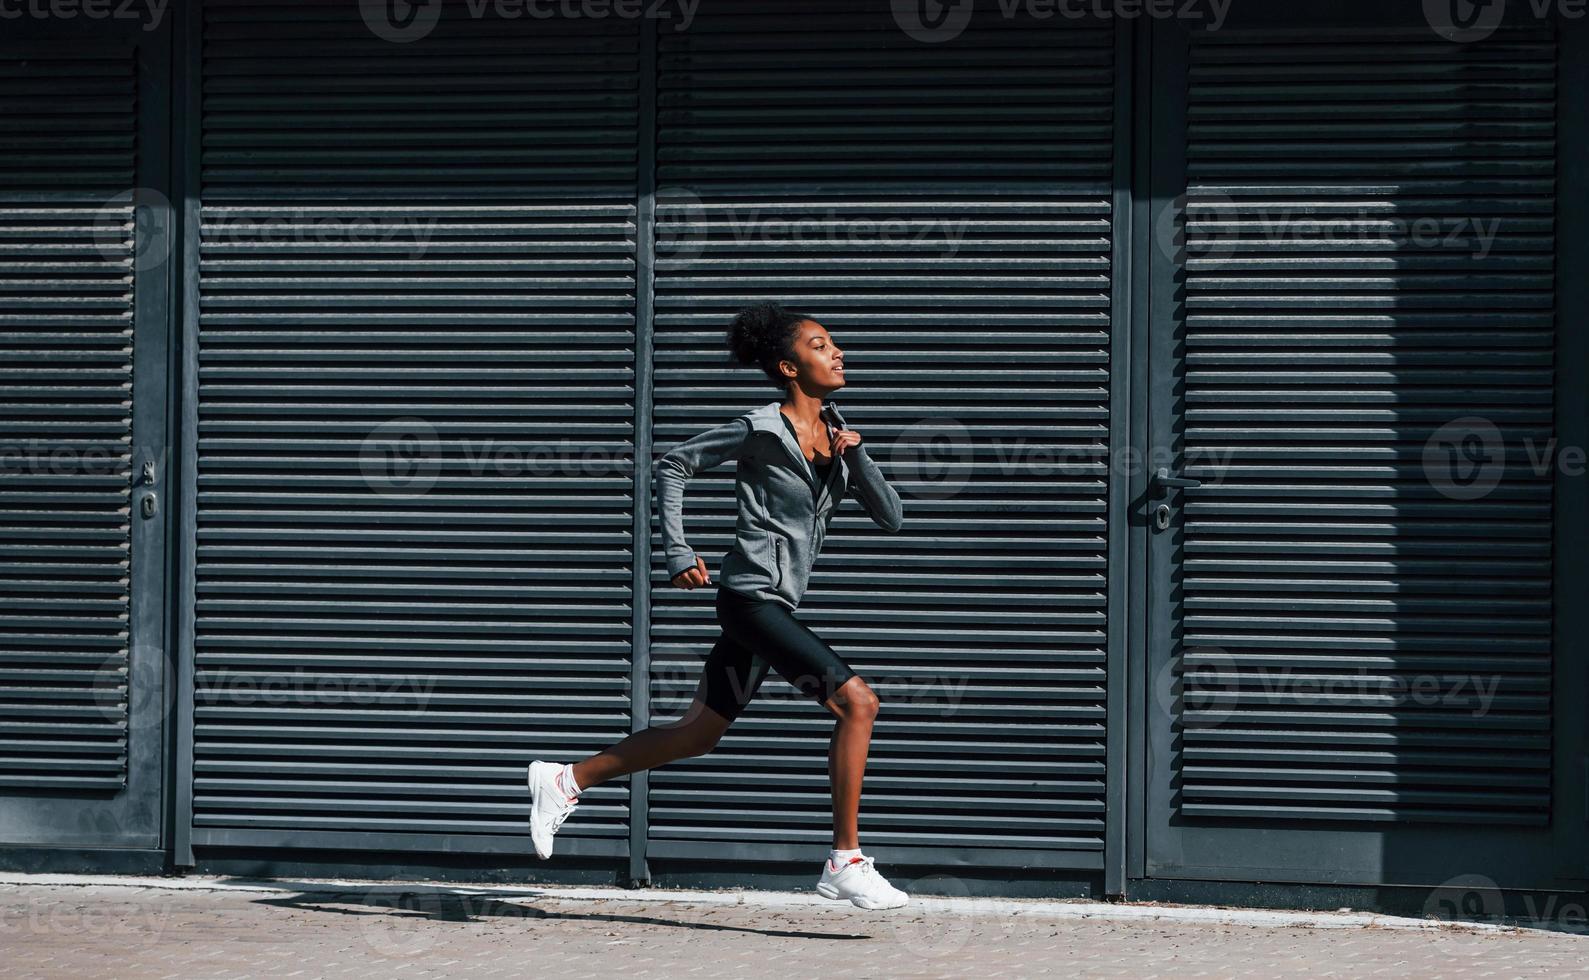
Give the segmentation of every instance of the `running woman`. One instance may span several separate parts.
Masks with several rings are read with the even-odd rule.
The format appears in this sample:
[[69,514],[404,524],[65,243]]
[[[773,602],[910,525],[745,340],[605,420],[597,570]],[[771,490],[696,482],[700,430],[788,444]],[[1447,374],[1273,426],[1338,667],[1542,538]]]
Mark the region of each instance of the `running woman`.
[[737,539],[722,561],[722,578],[715,591],[715,610],[721,633],[707,658],[694,698],[681,720],[649,728],[575,764],[532,761],[528,771],[531,836],[538,858],[550,857],[553,835],[577,806],[581,791],[614,778],[709,752],[737,718],[771,669],[836,716],[829,752],[833,823],[832,847],[816,887],[819,894],[869,910],[904,907],[908,894],[892,886],[859,847],[858,815],[863,775],[879,701],[873,689],[824,641],[794,616],[835,511],[848,490],[876,524],[891,533],[900,530],[903,514],[900,499],[827,396],[844,387],[844,354],[820,322],[766,301],[739,312],[728,329],[727,344],[737,363],[762,369],[784,396],[680,443],[660,459],[655,470],[660,528],[671,585],[689,590],[713,584],[706,563],[684,540],[683,508],[685,484],[696,473],[730,459],[736,460]]

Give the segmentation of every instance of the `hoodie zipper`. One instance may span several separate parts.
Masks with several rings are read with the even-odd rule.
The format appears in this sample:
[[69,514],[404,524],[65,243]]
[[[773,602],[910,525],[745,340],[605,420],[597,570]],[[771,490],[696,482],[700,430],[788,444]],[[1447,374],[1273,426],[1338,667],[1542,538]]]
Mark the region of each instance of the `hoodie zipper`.
[[[819,492],[813,493],[812,518],[808,540],[815,542],[817,525],[819,518],[819,504],[821,491],[831,490],[832,483],[843,465],[837,453],[832,454],[832,464],[827,479],[819,485],[815,477],[815,471],[811,461],[805,459],[797,441],[791,453],[805,468],[803,472],[812,488]],[[778,574],[777,586],[782,584],[782,571],[779,553],[781,538],[774,536],[776,570]],[[780,441],[788,450],[788,445],[780,437]],[[824,410],[830,409],[832,405],[825,405]],[[836,408],[832,412],[837,419]],[[830,425],[824,417],[824,425]],[[788,416],[782,416],[786,422]]]

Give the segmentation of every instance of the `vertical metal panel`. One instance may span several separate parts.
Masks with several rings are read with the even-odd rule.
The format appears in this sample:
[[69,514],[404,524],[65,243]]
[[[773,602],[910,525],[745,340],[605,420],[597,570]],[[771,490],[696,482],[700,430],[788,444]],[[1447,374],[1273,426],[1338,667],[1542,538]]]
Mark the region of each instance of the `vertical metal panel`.
[[134,268],[140,241],[135,220],[137,84],[134,50],[125,44],[87,44],[0,50],[0,99],[6,107],[0,140],[0,442],[0,789],[116,790],[127,784],[133,456]]
[[[531,757],[576,758],[627,733],[632,580],[637,34],[631,21],[474,17],[468,4],[446,4],[429,35],[402,45],[377,38],[354,3],[209,3],[205,9],[196,501],[194,840],[511,851],[527,831],[524,765]],[[628,791],[623,780],[593,790],[559,843],[565,853],[625,853]]]
[[[1589,604],[1572,600],[1589,592],[1589,515],[1589,479],[1584,452],[1589,451],[1589,332],[1576,325],[1589,324],[1589,278],[1575,272],[1589,267],[1589,195],[1581,192],[1557,194],[1557,269],[1556,430],[1559,440],[1553,562],[1556,575],[1556,596],[1568,597],[1554,605],[1553,641],[1560,671],[1553,686],[1555,716],[1563,721],[1556,744],[1554,777],[1562,788],[1560,818],[1555,823],[1560,878],[1576,878],[1582,888],[1589,877],[1589,844],[1583,829],[1589,825],[1589,716],[1582,711],[1584,693],[1589,690],[1589,661],[1582,638],[1589,634]],[[1559,56],[1557,114],[1557,187],[1564,189],[1589,187],[1589,114],[1583,111],[1582,93],[1589,92],[1589,18],[1558,19]],[[1583,792],[1567,790],[1577,784]]]
[[0,90],[8,106],[0,123],[0,450],[0,788],[0,840],[8,844],[153,848],[161,843],[165,749],[165,511],[166,328],[169,299],[167,141],[168,31],[131,16],[86,24],[41,17],[12,19],[0,41]]
[[[1554,40],[1544,31],[1455,46],[1425,31],[1328,38],[1250,33],[1193,35],[1189,101],[1184,426],[1186,472],[1212,482],[1186,495],[1182,608],[1188,690],[1181,812],[1201,817],[1543,824],[1548,819],[1550,742],[1551,476],[1528,463],[1552,439]],[[1505,459],[1493,491],[1469,498],[1464,485],[1442,486],[1426,455],[1448,428],[1493,426]],[[1409,675],[1433,682],[1449,697],[1420,707],[1402,696]],[[1487,711],[1464,681],[1495,687]]]
[[[640,99],[637,111],[636,241],[638,274],[636,283],[635,418],[649,418],[652,412],[653,308],[655,218],[656,46],[657,22],[649,17],[641,23],[639,59]],[[641,600],[633,603],[630,695],[632,704],[630,731],[644,731],[651,723],[650,684],[650,604]],[[650,771],[642,770],[630,775],[629,877],[632,882],[650,881],[645,850],[649,820]],[[633,535],[639,549],[649,554],[652,484],[650,426],[638,425],[635,432],[634,503]],[[633,595],[642,596],[649,594],[650,560],[636,558],[631,568]]]
[[[661,452],[699,431],[780,395],[759,372],[728,368],[722,333],[736,308],[754,299],[777,298],[821,321],[846,350],[850,388],[836,396],[906,501],[905,529],[887,536],[847,501],[821,556],[799,616],[867,676],[883,702],[866,776],[862,831],[867,846],[925,862],[992,863],[1101,867],[1103,843],[1113,136],[1113,33],[1105,27],[981,14],[955,39],[936,47],[906,36],[885,5],[814,4],[795,14],[762,4],[703,9],[688,34],[660,33],[655,451]],[[650,854],[659,857],[739,855],[752,845],[782,856],[832,839],[826,751],[833,718],[774,675],[715,752],[652,773]],[[717,630],[708,593],[676,593],[653,565],[653,702],[659,718],[682,714]],[[688,504],[692,544],[720,557],[733,532],[732,470],[727,466],[696,477]],[[938,457],[928,468],[908,464],[917,452]]]
[[[1127,873],[1127,793],[1129,725],[1137,718],[1128,708],[1130,583],[1135,572],[1129,557],[1131,538],[1129,526],[1132,468],[1119,465],[1120,455],[1112,451],[1108,485],[1107,604],[1107,708],[1104,883],[1105,895],[1118,896],[1125,894]],[[1132,202],[1132,178],[1139,128],[1144,116],[1132,110],[1139,91],[1135,83],[1136,59],[1133,52],[1139,32],[1133,22],[1121,20],[1114,25],[1114,80],[1113,225],[1111,267],[1117,271],[1111,280],[1110,381],[1110,447],[1133,446],[1131,409],[1133,394],[1132,363],[1141,357],[1130,328],[1136,306],[1133,272],[1139,266],[1133,252],[1142,245],[1133,231],[1139,212]]]
[[[1386,10],[1260,12],[1217,33],[1156,29],[1155,206],[1166,204],[1153,280],[1153,436],[1202,487],[1170,492],[1171,528],[1150,532],[1149,751],[1167,761],[1148,774],[1146,872],[1160,876],[1424,885],[1476,873],[1503,887],[1538,887],[1554,874],[1563,787],[1552,783],[1552,740],[1562,721],[1550,706],[1560,664],[1552,647],[1554,471],[1531,458],[1551,445],[1556,388],[1556,44],[1550,22],[1507,25],[1483,42],[1455,44]],[[1472,467],[1462,475],[1447,465],[1451,449]],[[1496,482],[1468,492],[1474,468]]]

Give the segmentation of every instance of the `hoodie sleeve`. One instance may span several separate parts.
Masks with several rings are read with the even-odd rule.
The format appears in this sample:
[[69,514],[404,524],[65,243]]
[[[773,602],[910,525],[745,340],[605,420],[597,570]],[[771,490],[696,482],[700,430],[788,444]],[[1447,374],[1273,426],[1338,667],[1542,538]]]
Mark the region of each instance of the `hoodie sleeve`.
[[657,461],[654,474],[661,536],[669,579],[696,565],[696,554],[685,541],[683,510],[685,487],[690,478],[698,472],[709,469],[730,458],[737,459],[752,431],[749,420],[741,416],[714,428],[698,434],[679,444]]
[[903,509],[899,495],[889,484],[879,468],[867,453],[863,445],[857,445],[846,451],[845,458],[849,468],[848,488],[857,498],[865,511],[878,526],[891,533],[899,531],[902,525]]

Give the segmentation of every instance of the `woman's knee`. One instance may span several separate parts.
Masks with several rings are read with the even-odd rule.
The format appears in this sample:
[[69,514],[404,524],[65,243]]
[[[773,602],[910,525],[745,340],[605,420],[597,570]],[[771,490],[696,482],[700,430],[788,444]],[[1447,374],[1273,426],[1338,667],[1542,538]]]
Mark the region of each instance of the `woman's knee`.
[[704,705],[697,701],[677,726],[682,736],[685,749],[690,756],[704,755],[713,750],[732,723]]
[[877,717],[880,707],[880,700],[874,690],[860,677],[856,675],[839,688],[834,698],[836,712],[843,718],[870,721]]

